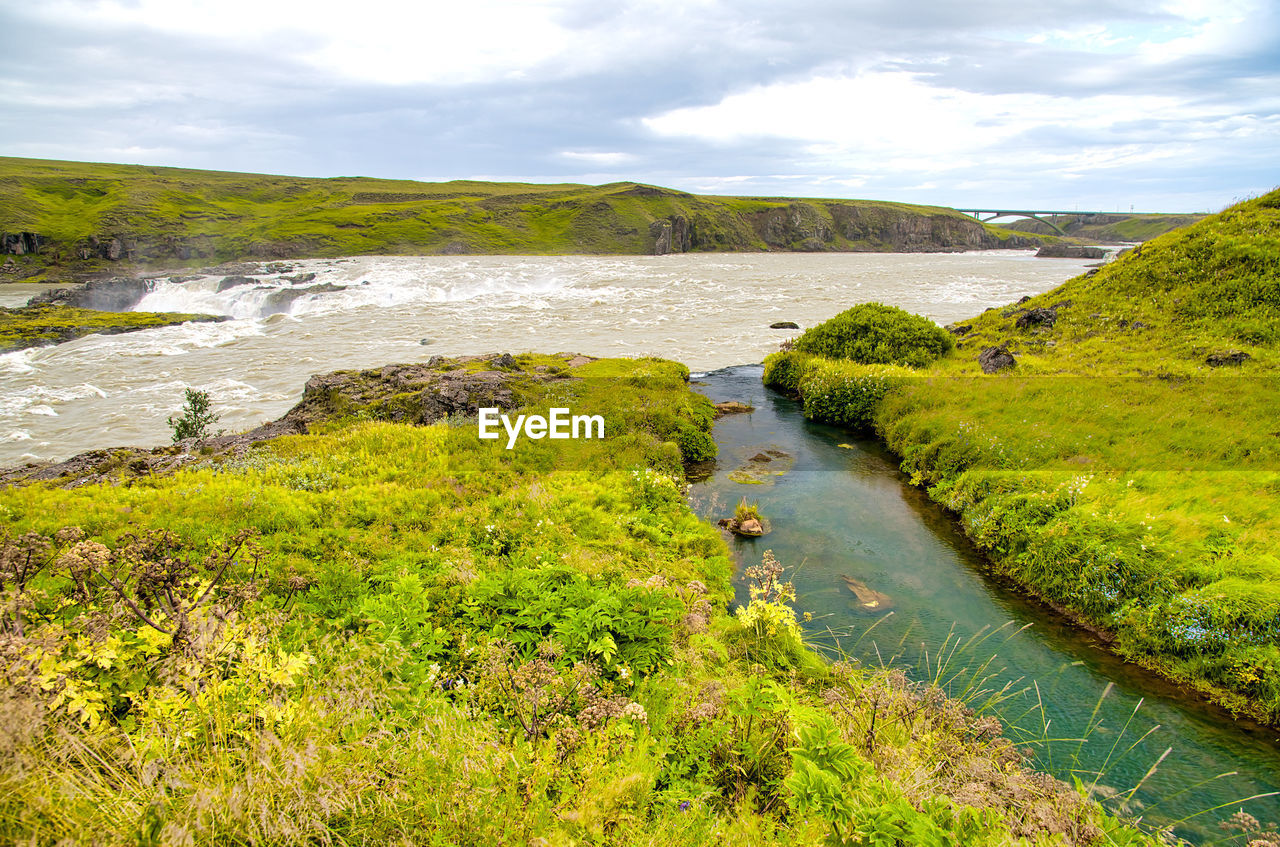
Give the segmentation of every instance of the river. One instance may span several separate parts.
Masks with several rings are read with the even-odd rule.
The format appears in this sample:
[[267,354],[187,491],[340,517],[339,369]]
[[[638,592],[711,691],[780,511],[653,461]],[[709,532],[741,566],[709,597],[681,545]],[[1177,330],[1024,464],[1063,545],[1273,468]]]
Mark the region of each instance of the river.
[[[377,257],[289,262],[289,268],[257,274],[258,283],[218,290],[221,274],[182,282],[160,281],[136,308],[224,314],[233,320],[78,339],[67,344],[0,355],[0,465],[68,457],[83,450],[120,445],[150,446],[169,441],[168,416],[178,411],[186,386],[207,390],[226,430],[235,431],[278,417],[298,400],[309,374],[468,353],[536,351],[675,358],[702,372],[760,360],[796,331],[768,329],[777,320],[810,326],[855,303],[878,300],[948,323],[1053,287],[1084,269],[1084,261],[1036,258],[1028,251],[957,254],[754,254],[645,257]],[[857,611],[840,576],[855,577],[892,597],[894,616],[842,643],[862,659],[919,666],[923,654],[987,630],[998,634],[958,654],[952,667],[975,666],[994,654],[991,685],[1039,686],[1043,710],[1032,713],[1025,696],[1000,705],[1022,739],[1080,736],[1109,681],[1113,684],[1086,743],[1031,744],[1041,763],[1059,776],[1097,768],[1101,757],[1160,725],[1122,761],[1109,764],[1099,783],[1122,792],[1133,786],[1166,747],[1173,748],[1129,808],[1164,822],[1277,787],[1280,762],[1273,734],[1238,725],[1108,654],[1048,611],[986,575],[979,556],[948,517],[905,483],[891,458],[874,443],[804,421],[792,402],[762,389],[759,367],[721,370],[705,379],[711,395],[755,403],[756,413],[723,419],[715,431],[723,452],[719,474],[692,489],[693,502],[705,514],[718,517],[744,494],[759,500],[776,528],[764,542],[737,542],[747,558],[771,547],[796,573],[800,604],[824,626],[859,634],[879,619]],[[796,456],[795,468],[768,486],[739,486],[724,475],[766,443]],[[1200,842],[1221,836],[1215,822],[1236,807],[1195,817],[1179,831]],[[343,290],[302,294],[286,312],[268,313],[273,292],[324,283]],[[1245,805],[1264,821],[1280,819],[1274,798]],[[24,303],[30,288],[0,287],[0,306]],[[1118,729],[1142,697],[1145,703],[1122,736]],[[1178,793],[1227,770],[1239,773]],[[306,283],[284,278],[315,273]]]
[[[62,459],[88,449],[122,445],[149,446],[169,441],[167,417],[180,409],[186,386],[207,390],[227,431],[247,429],[277,417],[298,401],[308,374],[421,360],[433,354],[539,351],[631,356],[651,354],[674,358],[701,370],[758,361],[794,332],[768,329],[770,323],[789,320],[808,327],[857,302],[882,300],[947,323],[1052,287],[1083,269],[1084,261],[1036,258],[1028,250],[951,254],[710,254],[652,257],[379,257],[291,262],[289,271],[261,275],[260,285],[242,285],[217,292],[221,274],[179,284],[162,282],[136,306],[142,310],[204,312],[236,318],[222,324],[191,324],[116,336],[91,336],[61,345],[0,355],[0,466],[41,459]],[[328,283],[346,290],[300,296],[288,312],[267,315],[271,293],[295,286],[283,277],[315,273],[305,287]],[[0,305],[20,305],[34,291],[0,285]]]
[[[1001,690],[1010,695],[989,707],[1006,722],[1006,735],[1023,744],[1040,767],[1067,781],[1077,777],[1117,810],[1158,826],[1180,822],[1175,833],[1195,843],[1218,843],[1229,835],[1218,823],[1242,807],[1263,822],[1280,820],[1280,799],[1239,800],[1280,790],[1280,748],[1275,731],[1233,721],[1227,713],[1184,695],[1176,686],[1107,652],[1090,636],[988,572],[985,561],[948,514],[905,480],[893,458],[877,441],[803,419],[798,402],[762,387],[760,366],[743,366],[697,375],[698,387],[715,401],[736,400],[756,407],[752,413],[722,417],[713,432],[721,454],[714,475],[690,487],[693,507],[710,520],[731,516],[740,497],[756,503],[773,528],[765,538],[732,540],[740,572],[772,549],[797,588],[797,610],[813,614],[809,637],[868,665],[903,667],[916,680],[950,680],[950,694],[974,696],[979,707]],[[843,579],[847,576],[886,596],[892,613],[863,609]],[[786,473],[729,477],[769,449],[792,457],[772,462]],[[749,600],[739,575],[738,603]]]

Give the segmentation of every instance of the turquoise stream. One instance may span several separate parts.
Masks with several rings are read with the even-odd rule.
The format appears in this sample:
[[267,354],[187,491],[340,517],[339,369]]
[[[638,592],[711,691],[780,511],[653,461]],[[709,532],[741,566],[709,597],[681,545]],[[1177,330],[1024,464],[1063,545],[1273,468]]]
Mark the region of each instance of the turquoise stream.
[[[893,457],[878,442],[804,420],[797,403],[762,387],[760,366],[741,366],[698,376],[699,389],[715,400],[739,400],[755,407],[755,412],[722,417],[713,432],[721,454],[713,476],[690,487],[694,510],[713,520],[731,515],[740,497],[757,502],[773,528],[765,538],[732,540],[740,571],[770,549],[788,569],[797,590],[797,608],[815,616],[808,629],[813,639],[830,641],[835,631],[842,649],[865,664],[901,666],[915,679],[935,678],[939,654],[951,655],[957,642],[969,642],[942,665],[955,693],[961,695],[987,660],[980,690],[996,691],[1008,684],[1012,695],[990,706],[1006,725],[1006,735],[1025,744],[1038,766],[1069,782],[1074,776],[1111,798],[1110,806],[1155,826],[1176,823],[1177,834],[1197,844],[1238,843],[1218,823],[1242,808],[1263,822],[1280,820],[1280,797],[1245,798],[1280,790],[1280,746],[1275,731],[1236,721],[1158,677],[1107,652],[1095,638],[990,573],[983,555],[968,541],[953,518],[905,481]],[[767,449],[794,456],[794,466],[755,485],[732,481],[728,475]],[[893,614],[863,610],[842,577],[848,576],[889,597]],[[745,601],[745,586],[738,584],[738,601]],[[1168,748],[1154,773],[1143,778]],[[1127,803],[1120,799],[1141,782]],[[789,459],[767,464],[781,470]]]

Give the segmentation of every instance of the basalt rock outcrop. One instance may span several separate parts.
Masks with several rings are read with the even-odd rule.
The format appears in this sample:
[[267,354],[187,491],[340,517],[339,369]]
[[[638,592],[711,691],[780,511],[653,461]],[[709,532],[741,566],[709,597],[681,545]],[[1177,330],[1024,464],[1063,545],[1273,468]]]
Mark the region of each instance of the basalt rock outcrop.
[[[389,365],[376,369],[357,371],[339,371],[311,377],[305,385],[302,400],[280,420],[308,425],[329,418],[361,413],[377,418],[417,425],[429,425],[447,417],[473,417],[483,407],[511,408],[518,405],[512,383],[519,373],[517,360],[509,354],[449,358],[433,356],[426,363]],[[555,372],[524,374],[523,378],[538,380],[566,378]]]
[[27,305],[62,305],[104,311],[120,312],[129,310],[136,306],[151,288],[152,280],[121,277],[99,280],[92,280],[77,288],[59,288],[43,292],[29,299]]
[[1041,246],[1037,252],[1036,257],[1083,259],[1102,259],[1106,257],[1108,251],[1104,247],[1088,246],[1082,246],[1057,243]]

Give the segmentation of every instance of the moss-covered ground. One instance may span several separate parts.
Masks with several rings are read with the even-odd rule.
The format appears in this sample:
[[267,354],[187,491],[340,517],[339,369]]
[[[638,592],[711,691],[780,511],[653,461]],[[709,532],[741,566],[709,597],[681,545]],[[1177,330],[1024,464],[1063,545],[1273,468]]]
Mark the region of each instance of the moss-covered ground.
[[138,312],[106,312],[56,305],[39,305],[11,308],[0,307],[0,353],[31,347],[55,344],[96,333],[114,334],[188,322],[221,320],[217,317],[195,314]]
[[66,489],[33,485],[0,491],[4,538],[0,566],[0,840],[6,843],[217,844],[1147,844],[1155,841],[1104,816],[1073,789],[1024,769],[993,718],[970,713],[925,681],[821,661],[802,644],[783,567],[767,555],[747,573],[755,587],[750,606],[729,614],[731,563],[719,532],[693,515],[682,497],[682,461],[707,449],[712,407],[687,389],[687,369],[661,360],[605,360],[570,368],[568,358],[525,356],[519,367],[560,376],[518,385],[526,413],[561,406],[606,417],[605,441],[480,441],[474,418],[418,427],[381,420],[379,408],[347,408],[306,435],[283,438],[176,473]]
[[[1115,635],[1115,649],[1246,714],[1280,726],[1280,423],[1280,192],[1274,192],[1155,239],[1106,266],[1023,303],[989,311],[962,324],[956,349],[926,369],[915,370],[821,360],[793,352],[776,353],[768,363],[767,382],[805,394],[806,409],[824,419],[873,427],[902,459],[902,468],[936,500],[958,513],[968,533],[999,568],[1041,595]],[[1017,358],[1015,367],[986,375],[977,362],[980,352],[1000,346]]]

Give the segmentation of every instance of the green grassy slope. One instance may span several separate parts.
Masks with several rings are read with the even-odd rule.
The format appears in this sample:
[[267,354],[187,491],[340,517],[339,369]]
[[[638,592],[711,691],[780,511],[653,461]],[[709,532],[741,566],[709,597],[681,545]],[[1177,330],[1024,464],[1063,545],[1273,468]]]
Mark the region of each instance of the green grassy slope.
[[788,250],[942,250],[1034,245],[1042,240],[980,224],[951,209],[867,201],[708,197],[630,183],[595,186],[471,182],[428,183],[351,177],[312,179],[165,168],[0,158],[0,233],[40,235],[38,253],[15,256],[8,278],[41,271],[53,276],[149,265],[180,266],[235,260],[374,254],[496,253],[533,254]]
[[[1197,214],[1121,214],[1117,213],[1083,216],[1053,216],[1049,218],[1070,237],[1095,242],[1112,243],[1143,242],[1176,229],[1202,220],[1206,216]],[[1029,219],[1022,219],[998,225],[1011,231],[1044,235],[1053,234],[1053,230],[1041,222]]]
[[681,493],[681,446],[709,444],[710,402],[687,389],[687,368],[658,360],[604,360],[573,366],[562,357],[526,355],[510,383],[528,412],[558,405],[605,416],[607,441],[526,441],[514,450],[478,438],[474,419],[417,427],[382,419],[398,403],[351,405],[311,430],[177,472],[64,489],[35,485],[0,490],[5,601],[0,620],[0,842],[28,844],[78,843],[89,833],[102,844],[837,844],[871,833],[881,845],[1156,844],[1109,818],[1072,788],[1027,771],[993,719],[968,713],[925,681],[825,664],[805,649],[786,588],[771,570],[760,573],[761,595],[737,615],[727,614],[731,561],[718,531],[692,514]]
[[[1042,595],[1115,634],[1117,650],[1258,718],[1280,726],[1280,423],[1280,197],[1280,190],[1151,241],[1113,263],[1018,306],[986,312],[965,325],[956,350],[923,371],[817,361],[795,353],[774,354],[767,379],[805,393],[806,409],[872,408],[868,420],[902,459],[902,467],[937,500],[959,513],[968,532],[1000,568]],[[981,351],[1001,346],[1017,357],[1015,368],[985,375],[976,360]],[[1057,305],[1052,325],[1027,320],[1044,314]]]

